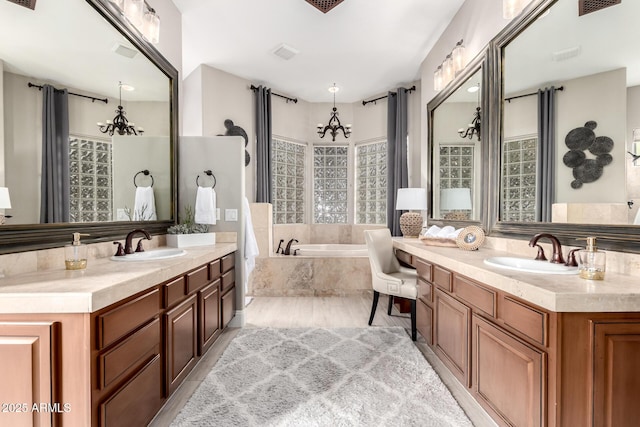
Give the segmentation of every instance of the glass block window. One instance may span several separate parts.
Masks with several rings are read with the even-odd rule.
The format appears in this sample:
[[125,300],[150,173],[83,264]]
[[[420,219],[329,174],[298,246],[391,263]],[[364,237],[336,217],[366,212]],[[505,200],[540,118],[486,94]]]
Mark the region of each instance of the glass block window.
[[[441,144],[439,151],[439,178],[440,182],[439,189],[456,188],[467,188],[471,189],[471,196],[473,201],[474,177],[474,165],[475,147],[470,145]],[[450,211],[441,209],[440,216],[445,217]],[[466,213],[470,218],[471,210],[462,211],[462,213]]]
[[272,186],[273,208],[273,220],[275,224],[287,224],[304,223],[305,185],[305,159],[306,145],[273,138],[272,143]]
[[537,152],[537,137],[530,137],[511,140],[503,142],[502,159],[502,174],[501,219],[505,221],[532,222],[536,220],[535,204],[536,198],[536,174]]
[[387,170],[387,146],[386,141],[356,146],[356,209],[355,216],[357,224],[386,224]]
[[348,217],[347,210],[348,206],[348,146],[314,146],[313,159],[314,186],[313,199],[313,217],[315,223],[347,223]]
[[112,221],[112,154],[110,142],[71,136],[69,140],[70,182],[70,222],[78,222]]

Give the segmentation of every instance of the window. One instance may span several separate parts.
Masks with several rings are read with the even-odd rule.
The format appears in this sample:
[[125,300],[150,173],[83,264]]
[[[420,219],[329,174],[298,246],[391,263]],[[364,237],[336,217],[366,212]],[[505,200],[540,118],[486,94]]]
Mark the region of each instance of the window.
[[278,224],[285,224],[304,223],[305,185],[305,159],[306,145],[273,138],[272,143],[272,172],[273,210],[273,223]]
[[537,137],[522,137],[518,139],[508,140],[503,143],[502,160],[501,219],[507,221],[531,222],[536,220],[535,210],[536,190]]
[[314,223],[348,223],[348,146],[333,146],[314,146],[313,160],[314,186],[313,196],[314,216]]
[[[469,188],[472,193],[471,195],[473,200],[474,181],[475,145],[453,144],[441,144],[439,150],[439,189],[458,188]],[[453,212],[440,208],[440,217],[447,218],[447,214]],[[469,217],[471,210],[461,210]]]
[[387,146],[386,141],[356,146],[356,212],[355,216],[357,224],[386,224],[387,182]]
[[112,221],[112,171],[111,146],[110,142],[94,139],[82,138],[71,136],[69,140],[70,184],[70,222],[81,222]]

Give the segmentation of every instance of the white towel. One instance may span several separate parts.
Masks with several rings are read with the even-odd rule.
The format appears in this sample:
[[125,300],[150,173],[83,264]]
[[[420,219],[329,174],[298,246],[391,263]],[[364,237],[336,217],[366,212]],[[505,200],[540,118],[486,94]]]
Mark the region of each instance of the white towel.
[[153,188],[149,186],[150,187],[137,187],[135,194],[133,218],[134,221],[149,221],[157,219]]
[[210,187],[202,187],[198,186],[196,197],[194,221],[199,224],[216,224],[216,194],[214,189]]
[[247,198],[245,196],[244,201],[245,229],[244,256],[245,260],[245,268],[244,285],[245,293],[248,293],[248,280],[251,273],[255,267],[255,259],[259,254],[259,250],[253,226],[249,203]]
[[640,208],[639,208],[634,219],[633,225],[640,225]]

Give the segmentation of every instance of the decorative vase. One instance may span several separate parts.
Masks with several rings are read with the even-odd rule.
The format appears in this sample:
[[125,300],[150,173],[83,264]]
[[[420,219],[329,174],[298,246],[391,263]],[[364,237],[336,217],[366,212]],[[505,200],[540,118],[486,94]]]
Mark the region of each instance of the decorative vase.
[[179,234],[167,234],[166,237],[167,246],[180,248],[196,246],[200,246],[215,245],[216,241],[216,236],[214,232],[208,233]]

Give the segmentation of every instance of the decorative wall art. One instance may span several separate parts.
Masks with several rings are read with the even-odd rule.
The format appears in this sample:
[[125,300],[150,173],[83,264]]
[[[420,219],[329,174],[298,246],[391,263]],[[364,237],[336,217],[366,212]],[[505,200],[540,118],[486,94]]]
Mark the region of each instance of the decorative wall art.
[[[225,136],[243,136],[245,143],[246,148],[248,144],[248,138],[247,134],[243,128],[235,125],[233,121],[229,119],[224,120],[224,125],[226,129]],[[250,155],[245,147],[245,166],[248,166],[250,162]]]
[[[594,131],[597,126],[597,122],[593,121],[587,121],[584,126],[575,128],[568,133],[565,138],[565,143],[570,150],[563,157],[563,163],[568,167],[573,168],[573,176],[575,179],[571,183],[571,188],[576,189],[581,188],[584,183],[594,182],[602,176],[604,166],[610,164],[613,159],[609,153],[613,148],[614,142],[610,137],[604,136],[596,136]],[[595,159],[587,158],[586,151],[588,151],[596,157]]]

